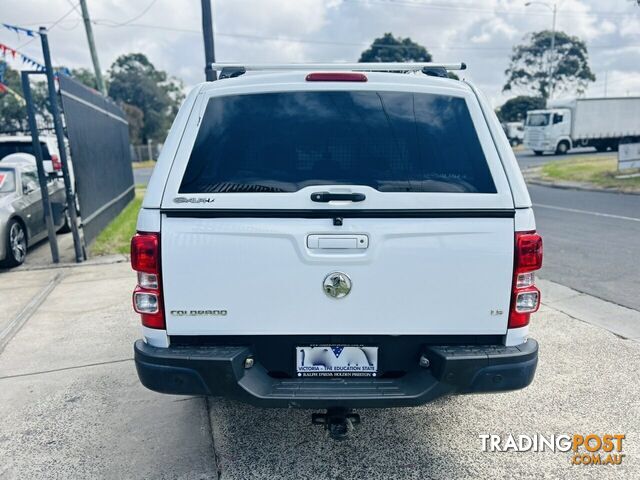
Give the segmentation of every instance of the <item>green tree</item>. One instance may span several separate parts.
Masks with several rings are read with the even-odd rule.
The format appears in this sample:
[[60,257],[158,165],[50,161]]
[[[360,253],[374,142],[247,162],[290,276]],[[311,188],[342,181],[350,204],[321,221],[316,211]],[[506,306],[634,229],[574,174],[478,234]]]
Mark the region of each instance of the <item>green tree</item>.
[[[22,89],[20,72],[13,69],[5,63],[4,84],[8,88],[6,92],[0,93],[0,132],[23,132],[25,133],[29,131],[26,106]],[[38,123],[41,128],[50,124],[51,118],[48,107],[48,96],[45,82],[41,81],[31,81],[31,91]]]
[[71,69],[72,78],[82,83],[86,86],[95,90],[98,90],[95,75],[93,71],[86,68],[79,68],[75,69]]
[[545,30],[533,33],[525,37],[526,43],[514,47],[510,60],[510,65],[505,72],[507,79],[502,91],[509,91],[516,87],[520,87],[546,100],[554,92],[560,91],[580,94],[584,91],[588,83],[595,81],[595,76],[589,67],[587,47],[585,43],[577,37],[570,36],[560,31],[555,31],[555,49],[551,51],[552,31]]
[[358,62],[428,62],[432,61],[432,57],[425,47],[411,40],[410,38],[394,37],[392,33],[385,33],[382,37],[376,38],[368,49],[363,51]]
[[[142,142],[146,142],[150,139],[158,141],[163,140],[171,123],[184,96],[181,82],[168,76],[166,72],[157,69],[143,53],[133,53],[119,56],[112,65],[109,71],[109,85],[108,90],[109,96],[119,103],[135,107],[142,112],[142,125],[140,129],[139,137]],[[139,113],[136,111],[136,118],[129,117],[132,125],[139,122]],[[129,114],[135,110],[124,108]],[[135,133],[132,128],[132,138]]]
[[517,96],[506,101],[496,112],[501,122],[508,122],[523,121],[526,117],[526,113],[530,110],[541,109],[545,107],[545,101],[542,97],[522,96]]

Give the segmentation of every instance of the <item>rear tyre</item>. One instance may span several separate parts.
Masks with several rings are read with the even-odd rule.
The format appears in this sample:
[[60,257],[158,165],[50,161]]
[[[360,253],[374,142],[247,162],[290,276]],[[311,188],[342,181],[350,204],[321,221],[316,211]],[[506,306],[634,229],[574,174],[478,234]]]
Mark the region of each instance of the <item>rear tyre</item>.
[[536,156],[541,156],[543,155],[543,151],[537,150],[535,150],[533,151]]
[[567,141],[561,141],[557,146],[556,150],[556,154],[561,155],[565,155],[571,147]]
[[7,225],[6,242],[6,255],[4,260],[0,262],[3,267],[14,267],[22,264],[26,258],[27,248],[27,240],[25,228],[18,220],[12,218]]

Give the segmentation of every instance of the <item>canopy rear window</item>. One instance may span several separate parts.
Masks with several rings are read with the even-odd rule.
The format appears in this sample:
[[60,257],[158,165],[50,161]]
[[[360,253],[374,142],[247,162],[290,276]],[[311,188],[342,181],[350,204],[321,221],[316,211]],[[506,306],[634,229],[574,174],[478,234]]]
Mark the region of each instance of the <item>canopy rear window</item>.
[[[0,160],[8,155],[15,153],[25,153],[35,155],[32,142],[30,141],[8,141],[0,142]],[[43,160],[51,160],[51,156],[45,143],[41,143],[41,147],[43,155]]]
[[497,193],[470,114],[464,99],[450,96],[399,92],[351,91],[306,91],[214,97],[208,103],[180,188],[180,193],[251,192],[294,192],[307,186],[326,185],[366,185],[383,192],[450,192]]

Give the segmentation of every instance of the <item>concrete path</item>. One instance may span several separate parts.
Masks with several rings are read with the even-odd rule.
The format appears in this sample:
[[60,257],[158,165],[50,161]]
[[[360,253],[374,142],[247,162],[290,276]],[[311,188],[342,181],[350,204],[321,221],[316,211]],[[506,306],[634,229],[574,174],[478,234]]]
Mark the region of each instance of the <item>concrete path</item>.
[[[533,320],[531,333],[541,344],[540,364],[534,384],[522,391],[495,395],[453,397],[412,409],[361,411],[363,423],[349,440],[338,444],[324,437],[321,427],[310,425],[309,411],[262,410],[224,400],[169,396],[149,392],[139,384],[132,359],[132,343],[139,335],[137,318],[129,305],[134,276],[126,262],[0,274],[0,303],[11,302],[12,308],[0,311],[0,322],[6,325],[31,302],[30,293],[39,294],[59,275],[39,307],[34,307],[19,329],[12,331],[0,357],[0,479],[68,478],[207,479],[289,478],[293,479],[410,478],[634,478],[640,469],[640,343],[612,333],[592,323],[618,328],[615,318],[627,318],[628,310],[547,282],[541,283],[546,304]],[[482,453],[479,433],[514,434],[625,433],[623,464],[619,466],[572,466],[569,453]],[[623,321],[620,328],[630,328],[624,336],[638,338],[632,322]]]

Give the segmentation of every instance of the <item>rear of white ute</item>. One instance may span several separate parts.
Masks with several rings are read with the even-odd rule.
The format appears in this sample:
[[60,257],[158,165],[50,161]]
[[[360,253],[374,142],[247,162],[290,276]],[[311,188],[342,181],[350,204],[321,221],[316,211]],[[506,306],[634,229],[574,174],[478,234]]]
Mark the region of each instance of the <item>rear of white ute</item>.
[[149,185],[132,242],[132,267],[139,273],[133,306],[142,316],[144,339],[135,343],[135,360],[141,382],[150,389],[165,393],[224,396],[267,407],[329,408],[331,412],[347,412],[352,408],[420,405],[445,394],[506,391],[523,388],[532,381],[537,364],[538,344],[528,337],[529,316],[539,308],[540,298],[533,274],[542,264],[542,241],[536,230],[529,196],[507,139],[483,97],[468,83],[421,74],[292,71],[283,73],[247,74],[199,86],[189,95],[175,121]]

